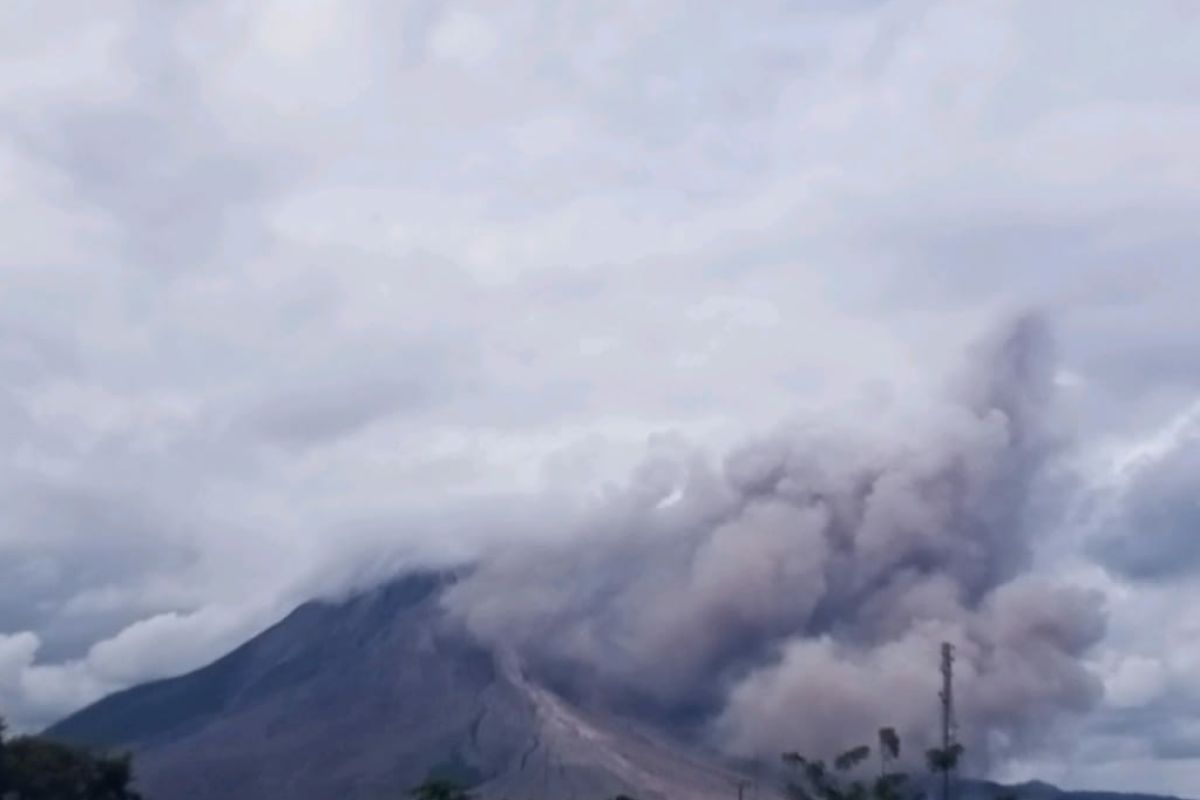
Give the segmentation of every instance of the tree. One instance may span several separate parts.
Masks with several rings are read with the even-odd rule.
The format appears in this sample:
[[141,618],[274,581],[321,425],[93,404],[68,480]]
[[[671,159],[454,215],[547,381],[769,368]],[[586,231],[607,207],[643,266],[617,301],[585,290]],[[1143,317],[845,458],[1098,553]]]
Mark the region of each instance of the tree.
[[7,730],[7,725],[3,717],[0,715],[0,798],[4,798],[8,793],[9,788],[6,764],[7,759],[5,752],[5,737]]
[[886,727],[879,732],[881,758],[881,770],[879,776],[871,782],[853,776],[870,756],[871,747],[863,745],[847,750],[835,758],[831,770],[822,760],[807,758],[795,752],[783,754],[783,762],[797,769],[799,780],[788,783],[785,787],[786,794],[794,800],[917,800],[919,794],[906,797],[907,775],[889,770],[890,763],[900,756],[900,740],[894,729]]
[[419,800],[472,800],[472,796],[456,783],[450,780],[442,779],[431,779],[412,790],[411,796]]
[[881,764],[881,774],[886,773],[890,764],[900,757],[900,739],[895,729],[891,727],[884,727],[879,730],[878,734]]
[[126,755],[114,755],[96,752],[37,737],[21,736],[4,742],[0,755],[4,794],[13,794],[21,800],[140,800],[140,796],[132,789],[133,772],[130,758]]
[[941,774],[943,786],[943,800],[949,800],[950,786],[950,776],[956,769],[961,759],[964,749],[960,743],[952,742],[941,748],[931,748],[926,753],[926,758],[929,769],[936,774]]
[[892,768],[895,762],[900,758],[901,746],[899,735],[893,727],[883,727],[878,732],[880,759],[880,773],[874,788],[874,796],[880,800],[900,800],[907,777],[901,773],[895,772]]
[[90,800],[132,800],[138,796],[130,790],[133,779],[132,759],[127,753],[99,758],[94,764],[91,782],[92,787]]
[[870,747],[860,746],[847,751],[835,758],[833,770],[828,769],[823,760],[807,758],[797,753],[786,753],[783,757],[784,762],[799,769],[801,781],[789,783],[785,788],[788,796],[797,800],[867,800],[867,786],[860,780],[847,780],[847,774],[870,754]]

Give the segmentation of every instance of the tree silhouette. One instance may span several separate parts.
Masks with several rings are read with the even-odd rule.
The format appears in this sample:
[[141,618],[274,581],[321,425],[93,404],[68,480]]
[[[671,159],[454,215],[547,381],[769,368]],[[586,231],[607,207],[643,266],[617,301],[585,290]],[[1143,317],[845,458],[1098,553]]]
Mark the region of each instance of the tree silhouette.
[[867,800],[867,786],[860,780],[847,780],[846,774],[869,755],[870,747],[860,746],[844,752],[834,760],[834,769],[830,770],[823,760],[807,758],[797,753],[786,753],[783,757],[784,762],[799,769],[802,781],[789,783],[785,788],[788,795],[796,800]]
[[453,781],[444,779],[431,779],[412,790],[410,795],[418,800],[472,800],[472,796],[466,792],[463,788]]
[[899,737],[895,729],[891,727],[884,727],[879,730],[878,735],[882,767],[880,769],[886,773],[887,765],[899,758],[901,745]]
[[941,774],[943,786],[943,800],[949,800],[950,792],[950,777],[958,765],[964,750],[963,745],[956,743],[950,743],[946,747],[929,749],[926,753],[926,758],[929,769],[936,774]]
[[6,797],[9,791],[9,785],[7,768],[6,745],[7,722],[0,715],[0,798]]
[[907,776],[902,773],[889,771],[888,767],[900,754],[900,739],[893,728],[884,728],[879,731],[881,766],[880,775],[871,783],[853,775],[870,756],[871,747],[863,745],[848,750],[834,758],[832,770],[822,760],[807,758],[795,752],[785,753],[782,757],[784,762],[798,771],[798,779],[785,785],[785,793],[794,800],[917,800],[920,796],[917,792],[906,796]]
[[99,753],[38,737],[23,736],[5,741],[0,757],[4,793],[25,800],[140,800],[140,796],[132,789],[133,772],[129,756]]

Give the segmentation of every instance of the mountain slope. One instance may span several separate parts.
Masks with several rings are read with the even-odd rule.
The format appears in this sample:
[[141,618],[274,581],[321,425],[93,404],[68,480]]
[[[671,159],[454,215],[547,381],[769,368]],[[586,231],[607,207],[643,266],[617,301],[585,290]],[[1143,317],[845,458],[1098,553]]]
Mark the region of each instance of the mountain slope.
[[448,774],[468,783],[482,783],[482,796],[601,798],[624,792],[644,797],[728,797],[736,778],[692,757],[679,748],[631,724],[576,710],[525,678],[512,660],[494,656],[445,623],[438,607],[438,593],[449,577],[429,574],[409,577],[340,604],[310,603],[247,644],[209,666],[185,676],[149,684],[111,696],[52,727],[47,734],[72,741],[129,747],[135,751],[142,785],[151,798],[296,798],[300,800],[396,797],[431,774]]

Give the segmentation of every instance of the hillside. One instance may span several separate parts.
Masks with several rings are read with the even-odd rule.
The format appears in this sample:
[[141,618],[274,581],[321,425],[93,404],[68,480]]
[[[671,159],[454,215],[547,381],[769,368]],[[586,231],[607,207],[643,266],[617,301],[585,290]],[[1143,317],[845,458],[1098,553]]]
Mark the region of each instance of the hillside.
[[648,796],[727,797],[736,779],[632,724],[583,713],[526,680],[510,661],[487,652],[444,623],[436,602],[446,576],[415,575],[339,604],[311,602],[231,654],[189,675],[140,686],[111,696],[50,728],[48,735],[71,741],[133,748],[141,784],[150,797],[236,800],[268,797],[304,800],[393,798],[433,773],[451,775],[466,783],[484,783],[483,797],[606,797],[622,792]]

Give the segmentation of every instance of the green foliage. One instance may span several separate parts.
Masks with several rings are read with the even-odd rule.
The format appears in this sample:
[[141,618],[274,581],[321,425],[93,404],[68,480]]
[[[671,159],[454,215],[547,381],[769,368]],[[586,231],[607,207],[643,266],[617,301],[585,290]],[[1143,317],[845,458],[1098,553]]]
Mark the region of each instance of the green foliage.
[[873,786],[872,796],[877,800],[902,800],[904,796],[904,790],[907,786],[908,776],[902,773],[886,773],[878,777]]
[[411,791],[410,795],[418,800],[471,800],[472,796],[466,792],[463,788],[453,781],[445,779],[430,779]]
[[[871,755],[870,746],[862,745],[846,751],[834,759],[832,771],[822,760],[807,758],[795,752],[783,754],[783,761],[797,771],[798,779],[785,785],[786,794],[794,800],[918,800],[919,795],[906,793],[908,782],[906,774],[883,771],[874,781],[867,781],[854,775]],[[879,731],[881,755],[885,761],[898,757],[900,750],[900,740],[894,729],[885,727]]]
[[883,757],[888,760],[894,760],[898,758],[900,754],[900,739],[895,729],[891,727],[885,727],[880,729],[878,733],[880,752]]
[[957,767],[964,750],[963,746],[956,743],[944,748],[933,748],[926,752],[927,763],[931,771],[937,773],[949,773]]
[[870,755],[870,747],[860,746],[844,752],[834,760],[834,770],[828,769],[824,761],[817,759],[808,759],[797,753],[788,753],[783,756],[785,763],[798,768],[802,780],[798,783],[790,783],[785,787],[788,795],[796,800],[868,800],[868,787],[860,780],[847,780],[845,774],[851,771]]
[[22,800],[140,800],[140,796],[132,790],[132,765],[129,757],[96,753],[38,737],[19,737],[6,741],[0,752],[0,795],[11,794]]
[[843,753],[836,758],[834,763],[837,770],[843,772],[848,771],[856,767],[869,757],[871,751],[869,746],[863,745],[851,749]]

